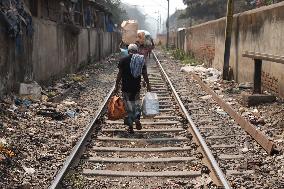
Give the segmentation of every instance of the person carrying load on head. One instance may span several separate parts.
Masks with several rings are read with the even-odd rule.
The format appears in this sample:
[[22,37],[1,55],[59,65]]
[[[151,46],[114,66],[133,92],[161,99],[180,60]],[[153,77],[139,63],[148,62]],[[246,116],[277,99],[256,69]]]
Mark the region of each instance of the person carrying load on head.
[[133,134],[133,124],[135,123],[137,130],[141,130],[142,126],[140,121],[141,109],[140,91],[141,87],[141,74],[143,77],[147,87],[147,91],[151,91],[151,89],[148,77],[144,56],[138,54],[138,48],[136,44],[130,44],[128,47],[128,51],[129,55],[121,59],[118,66],[119,70],[117,76],[115,88],[114,93],[118,93],[120,82],[122,83],[121,89],[123,98],[126,106],[127,115],[124,120],[124,124],[129,126],[129,132]]
[[138,30],[137,37],[137,39],[135,43],[138,47],[138,54],[143,55],[146,61],[147,54],[148,54],[147,50],[148,51],[145,45],[145,34],[144,30]]
[[152,37],[150,35],[148,39],[146,39],[146,44],[147,48],[148,52],[147,50],[147,55],[149,58],[150,60],[152,51],[155,47],[155,45]]

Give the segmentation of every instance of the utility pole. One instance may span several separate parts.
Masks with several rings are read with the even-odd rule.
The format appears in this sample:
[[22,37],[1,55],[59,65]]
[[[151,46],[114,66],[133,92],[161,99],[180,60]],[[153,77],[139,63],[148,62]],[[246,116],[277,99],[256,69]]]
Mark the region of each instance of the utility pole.
[[161,14],[159,10],[158,12],[159,16],[158,21],[158,29],[160,33],[161,31]]
[[160,14],[160,24],[159,22],[160,32],[162,29],[162,25],[161,16],[161,12]]
[[231,38],[233,22],[234,3],[234,0],[228,0],[227,5],[227,15],[226,24],[225,41],[225,48],[224,57],[223,74],[223,80],[229,80],[229,68],[230,56]]
[[157,35],[159,32],[159,19],[160,19],[158,14],[157,25]]
[[167,23],[167,40],[166,47],[168,50],[169,46],[169,0],[167,0],[168,2],[168,10]]

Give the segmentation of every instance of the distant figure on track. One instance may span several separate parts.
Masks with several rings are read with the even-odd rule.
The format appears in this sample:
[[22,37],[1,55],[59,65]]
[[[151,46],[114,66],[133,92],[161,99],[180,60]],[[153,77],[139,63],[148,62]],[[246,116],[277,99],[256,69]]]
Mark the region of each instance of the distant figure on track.
[[150,60],[152,52],[152,51],[155,47],[155,44],[152,37],[150,37],[150,43],[151,44],[147,45],[147,51],[148,49],[147,54],[147,55]]
[[124,120],[124,124],[129,125],[129,133],[134,133],[133,128],[133,123],[135,122],[137,130],[141,130],[142,126],[140,122],[141,108],[140,92],[141,86],[141,74],[143,77],[147,87],[147,91],[151,91],[150,83],[148,78],[147,69],[144,56],[138,54],[138,46],[135,44],[129,44],[128,49],[129,55],[121,59],[118,66],[119,70],[116,81],[115,93],[118,93],[120,81],[122,81],[122,95],[126,106],[127,116]]

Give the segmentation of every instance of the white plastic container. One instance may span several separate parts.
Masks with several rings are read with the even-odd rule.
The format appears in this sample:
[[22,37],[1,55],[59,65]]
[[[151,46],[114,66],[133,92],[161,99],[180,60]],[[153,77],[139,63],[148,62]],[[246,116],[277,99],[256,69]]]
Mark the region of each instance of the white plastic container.
[[158,115],[159,113],[159,102],[158,97],[156,93],[149,92],[148,91],[143,99],[142,106],[142,111],[144,116],[148,116],[152,117]]

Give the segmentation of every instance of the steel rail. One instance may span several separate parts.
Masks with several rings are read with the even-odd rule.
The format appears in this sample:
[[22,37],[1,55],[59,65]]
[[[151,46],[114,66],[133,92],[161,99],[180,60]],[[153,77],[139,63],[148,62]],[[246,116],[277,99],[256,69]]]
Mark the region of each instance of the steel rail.
[[224,101],[208,86],[207,86],[197,74],[192,73],[193,78],[197,81],[197,82],[208,94],[212,96],[213,99],[217,102],[219,106],[229,114],[239,125],[242,128],[263,148],[268,154],[273,155],[273,154],[278,152],[279,148],[279,147],[264,134],[260,131],[256,129],[256,127],[249,122],[249,121],[242,117],[239,113],[234,110],[232,106],[228,104]]
[[218,165],[218,164],[207,145],[200,133],[198,129],[195,125],[190,115],[187,110],[184,106],[183,103],[180,98],[174,87],[167,74],[163,68],[154,51],[153,50],[153,54],[158,65],[163,75],[170,87],[179,105],[187,119],[193,131],[201,146],[204,151],[206,156],[210,163],[213,168],[213,170],[219,179],[225,189],[231,189],[231,187],[226,178],[224,174]]
[[55,189],[59,188],[61,182],[68,171],[68,170],[72,165],[72,164],[76,158],[76,157],[80,151],[87,139],[90,135],[94,128],[96,122],[101,115],[104,109],[114,90],[115,86],[114,85],[104,100],[103,104],[100,107],[95,117],[92,121],[88,126],[84,133],[73,149],[68,157],[65,161],[62,168],[61,168],[49,187],[49,189]]

